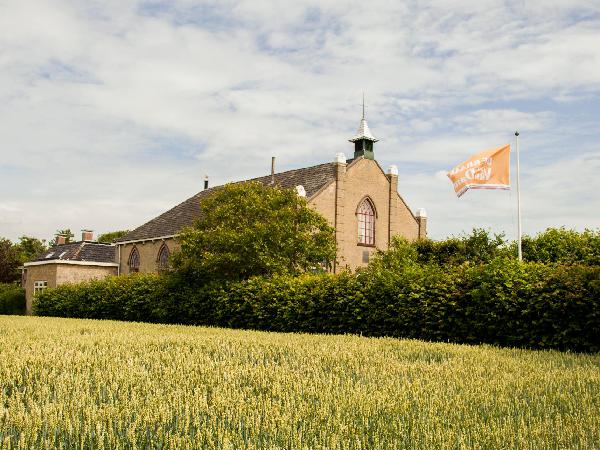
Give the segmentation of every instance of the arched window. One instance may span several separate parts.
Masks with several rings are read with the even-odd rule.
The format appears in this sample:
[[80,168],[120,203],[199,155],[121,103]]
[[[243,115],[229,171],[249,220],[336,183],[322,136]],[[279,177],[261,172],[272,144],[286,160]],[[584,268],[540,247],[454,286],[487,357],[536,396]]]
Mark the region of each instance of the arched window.
[[357,210],[358,226],[358,243],[365,245],[375,245],[375,209],[370,199],[366,198],[361,202]]
[[167,271],[168,267],[168,261],[170,254],[170,253],[169,249],[165,243],[163,243],[159,250],[157,258],[157,267],[159,272]]
[[129,272],[132,273],[139,272],[140,262],[140,257],[138,249],[134,246],[132,250],[131,251],[128,261]]

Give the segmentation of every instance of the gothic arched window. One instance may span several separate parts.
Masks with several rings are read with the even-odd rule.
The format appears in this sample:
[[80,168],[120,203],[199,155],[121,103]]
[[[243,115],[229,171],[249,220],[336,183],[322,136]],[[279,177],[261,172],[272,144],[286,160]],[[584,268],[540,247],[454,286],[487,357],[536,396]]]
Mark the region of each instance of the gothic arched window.
[[159,250],[157,258],[157,267],[159,272],[167,271],[168,267],[168,261],[170,254],[170,253],[169,249],[165,243],[163,243]]
[[139,272],[140,262],[140,257],[138,249],[134,246],[132,250],[131,251],[128,261],[129,272],[132,273]]
[[358,226],[358,243],[365,245],[375,245],[375,209],[373,204],[369,198],[365,198],[360,204],[357,210]]

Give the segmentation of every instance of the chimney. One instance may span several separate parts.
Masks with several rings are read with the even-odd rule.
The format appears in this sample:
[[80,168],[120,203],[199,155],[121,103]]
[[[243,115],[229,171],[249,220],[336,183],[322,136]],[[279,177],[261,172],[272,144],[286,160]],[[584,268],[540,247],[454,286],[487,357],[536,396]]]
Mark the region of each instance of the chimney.
[[57,235],[56,238],[56,245],[62,245],[66,243],[66,236],[64,235]]
[[271,184],[275,184],[275,156],[272,156],[271,167]]
[[93,230],[89,230],[85,229],[80,231],[82,231],[82,241],[92,241],[93,239]]
[[208,175],[205,175],[204,178],[204,190],[208,189],[209,183],[209,179]]
[[419,208],[416,212],[416,217],[418,225],[418,238],[421,239],[426,239],[427,237],[427,213],[425,209],[423,208]]

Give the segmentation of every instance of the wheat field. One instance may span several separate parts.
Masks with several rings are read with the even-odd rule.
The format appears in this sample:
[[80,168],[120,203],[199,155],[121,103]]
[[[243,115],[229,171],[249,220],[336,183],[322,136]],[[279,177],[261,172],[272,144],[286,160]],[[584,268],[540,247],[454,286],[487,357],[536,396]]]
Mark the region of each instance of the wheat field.
[[0,448],[142,448],[317,448],[338,449],[395,448],[443,449],[448,448],[600,448],[600,356],[428,343],[416,341],[340,336],[285,334],[177,326],[45,318],[0,316]]

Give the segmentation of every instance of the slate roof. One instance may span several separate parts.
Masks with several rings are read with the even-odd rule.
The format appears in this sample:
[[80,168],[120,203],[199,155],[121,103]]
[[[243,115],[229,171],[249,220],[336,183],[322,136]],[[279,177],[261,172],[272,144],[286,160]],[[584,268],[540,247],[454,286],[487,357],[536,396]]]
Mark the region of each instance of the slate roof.
[[115,263],[115,246],[113,245],[87,241],[69,243],[55,246],[43,253],[32,261],[54,261],[58,260],[65,261],[81,261],[90,262]]
[[[218,186],[202,191],[148,222],[115,241],[117,243],[176,235],[182,228],[193,224],[200,214],[200,201],[215,190]],[[275,185],[285,188],[294,188],[299,185],[304,186],[307,198],[311,198],[317,192],[335,179],[335,162],[278,173],[275,174]],[[271,184],[271,175],[260,177],[240,182],[256,181],[265,184]]]

